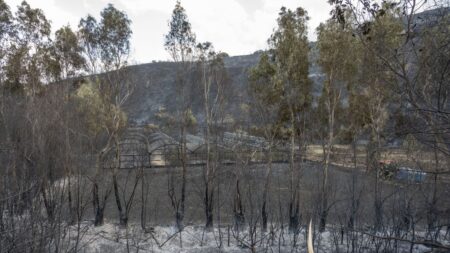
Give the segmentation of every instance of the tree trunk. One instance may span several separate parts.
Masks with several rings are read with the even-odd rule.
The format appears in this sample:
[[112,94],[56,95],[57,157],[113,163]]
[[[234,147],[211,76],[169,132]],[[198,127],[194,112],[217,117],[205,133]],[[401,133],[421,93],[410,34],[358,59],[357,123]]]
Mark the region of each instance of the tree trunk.
[[267,206],[268,201],[267,197],[269,190],[270,184],[270,180],[272,169],[272,149],[270,145],[268,153],[268,163],[267,165],[268,167],[266,171],[265,178],[265,182],[262,203],[262,208],[261,212],[262,216],[262,231],[266,232],[267,228],[268,217]]
[[98,184],[95,180],[93,183],[93,203],[95,215],[94,224],[95,226],[99,226],[103,225],[103,220],[104,216],[103,213],[104,211],[100,204],[99,189]]
[[328,213],[328,190],[329,192],[328,185],[328,172],[330,161],[330,157],[332,150],[333,141],[334,135],[334,124],[335,110],[336,102],[334,96],[333,99],[330,91],[329,93],[329,100],[328,107],[329,111],[328,120],[328,136],[327,145],[325,150],[326,152],[324,161],[323,178],[322,187],[321,206],[321,210],[319,228],[320,233],[325,231],[325,230]]
[[[182,172],[181,193],[180,205],[181,206],[177,207],[176,214],[176,220],[177,228],[181,231],[183,228],[183,223],[185,207],[186,191],[186,182],[187,164],[186,135],[186,128],[185,123],[183,123],[182,130],[182,139],[181,148]],[[186,115],[184,115],[184,118],[186,118]]]
[[235,222],[235,226],[238,228],[242,226],[244,222],[244,213],[243,209],[241,196],[240,189],[240,184],[239,175],[236,175],[235,191],[235,195],[233,209]]
[[298,230],[299,222],[299,204],[297,184],[295,182],[296,178],[295,167],[295,130],[296,132],[295,125],[295,120],[294,115],[293,108],[290,108],[291,124],[291,133],[290,140],[291,138],[290,161],[290,192],[289,215],[289,229],[291,232],[295,232]]

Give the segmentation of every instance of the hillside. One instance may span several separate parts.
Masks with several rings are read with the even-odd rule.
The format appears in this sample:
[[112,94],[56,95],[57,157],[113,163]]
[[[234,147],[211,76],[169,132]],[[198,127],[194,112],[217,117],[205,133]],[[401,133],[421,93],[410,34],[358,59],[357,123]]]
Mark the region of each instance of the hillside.
[[[170,62],[155,62],[141,65],[130,66],[130,76],[132,76],[135,88],[125,107],[127,113],[131,124],[137,125],[155,122],[155,113],[164,108],[170,111],[174,110],[174,101],[177,95],[175,85],[176,67],[176,63]],[[234,117],[242,116],[239,110],[239,106],[243,103],[248,102],[248,95],[247,91],[248,83],[248,70],[252,67],[256,65],[259,59],[260,52],[253,53],[255,54],[238,56],[233,56],[225,58],[225,64],[229,78],[228,98],[228,105],[227,112]],[[313,63],[310,68],[310,77],[314,82],[313,91],[315,96],[319,95],[321,90],[321,77],[320,68]],[[194,84],[192,105],[194,113],[198,119],[202,119],[201,96],[195,96],[196,89]],[[314,49],[314,43],[312,43],[311,57],[310,61],[314,63],[317,53]]]

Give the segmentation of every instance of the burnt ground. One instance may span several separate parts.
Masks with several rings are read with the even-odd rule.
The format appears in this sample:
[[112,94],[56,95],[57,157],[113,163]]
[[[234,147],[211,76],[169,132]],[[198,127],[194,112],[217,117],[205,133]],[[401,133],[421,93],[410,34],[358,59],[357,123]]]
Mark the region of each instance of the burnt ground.
[[[137,178],[138,182],[130,214],[130,222],[141,222],[143,199],[145,203],[145,222],[150,226],[163,226],[175,224],[175,212],[168,194],[169,178],[173,178],[176,194],[179,199],[181,183],[181,168],[152,168],[144,169],[142,176],[139,170],[119,170],[119,189],[123,197],[128,199]],[[356,222],[360,227],[370,226],[374,219],[374,200],[375,174],[362,171],[331,166],[329,170],[330,189],[329,194],[329,222],[334,225],[346,225],[352,205],[352,199],[359,204],[356,215]],[[425,224],[429,203],[434,191],[434,181],[432,176],[427,175],[427,179],[421,183],[392,181],[381,181],[380,185],[381,195],[383,202],[383,222],[394,226],[401,222],[399,217],[411,216],[411,219],[419,224]],[[298,165],[301,172],[300,195],[300,211],[303,222],[318,218],[320,190],[322,182],[322,167],[320,163],[314,162],[306,162]],[[217,184],[214,197],[214,224],[233,224],[233,201],[235,197],[236,175],[238,168],[234,165],[221,165],[217,170],[216,176]],[[288,220],[289,194],[289,164],[273,164],[268,201],[269,221],[278,224],[287,224]],[[245,219],[259,218],[266,169],[266,165],[250,165],[241,170],[240,192],[243,200]],[[187,178],[186,212],[184,221],[185,225],[201,225],[205,223],[203,204],[203,166],[188,167]],[[442,221],[450,221],[450,186],[448,182],[437,179],[435,211]],[[110,194],[105,215],[107,222],[114,222],[118,220],[118,214],[114,194]],[[108,184],[111,173],[105,170],[104,182]],[[86,213],[88,218],[92,219],[92,208],[87,208]]]

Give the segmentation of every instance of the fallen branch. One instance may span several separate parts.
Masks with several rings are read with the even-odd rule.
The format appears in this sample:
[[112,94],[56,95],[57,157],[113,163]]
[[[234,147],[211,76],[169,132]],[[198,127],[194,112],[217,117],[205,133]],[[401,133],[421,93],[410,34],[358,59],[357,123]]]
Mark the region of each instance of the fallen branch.
[[450,245],[445,245],[438,242],[430,241],[414,241],[409,239],[396,237],[388,236],[384,236],[376,235],[360,231],[360,233],[365,235],[379,239],[386,240],[394,240],[406,242],[410,243],[414,245],[423,245],[427,247],[438,248],[443,249],[450,250]]

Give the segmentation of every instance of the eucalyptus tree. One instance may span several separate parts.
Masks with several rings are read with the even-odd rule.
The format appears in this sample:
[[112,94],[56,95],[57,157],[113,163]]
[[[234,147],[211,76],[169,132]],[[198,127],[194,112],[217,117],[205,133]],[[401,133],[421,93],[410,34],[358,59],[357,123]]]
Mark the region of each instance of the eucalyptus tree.
[[[373,71],[366,70],[367,82],[366,94],[368,106],[371,141],[368,165],[373,168],[377,166],[378,149],[381,145],[383,134],[381,130],[386,124],[389,111],[395,104],[397,111],[402,112],[401,127],[398,132],[400,138],[407,136],[413,136],[425,147],[432,151],[434,161],[433,165],[418,162],[418,166],[430,171],[433,176],[433,183],[428,192],[424,192],[426,200],[426,216],[429,230],[439,229],[438,222],[438,188],[440,175],[449,172],[441,162],[449,159],[450,155],[448,142],[449,138],[448,131],[442,131],[448,124],[449,120],[448,85],[445,85],[450,72],[449,63],[449,5],[448,1],[404,0],[395,2],[391,1],[374,1],[332,0],[334,16],[340,23],[347,23],[346,19],[342,14],[349,9],[355,22],[354,33],[360,40],[364,50],[363,60]],[[383,202],[380,197],[379,183],[375,183],[375,228],[380,228],[382,221]],[[389,97],[395,97],[395,103],[390,102],[390,108],[385,108]]]
[[11,12],[10,7],[3,1],[5,0],[0,0],[0,86],[3,87],[4,78],[5,76],[4,72],[4,68],[6,63],[5,59],[6,59],[7,54],[11,36],[15,35],[14,34],[13,16]]
[[[295,163],[296,137],[304,136],[306,129],[301,129],[301,126],[305,124],[312,99],[311,94],[311,83],[308,77],[309,65],[308,56],[309,48],[307,36],[307,23],[309,19],[306,10],[300,7],[293,11],[282,7],[277,20],[278,26],[268,41],[270,48],[270,54],[273,59],[276,70],[275,80],[280,83],[282,93],[281,105],[283,108],[280,112],[287,123],[289,127],[290,150],[289,189],[290,194],[289,207],[289,226],[291,230],[296,231],[300,223],[300,165]],[[304,138],[298,145],[301,152],[301,148],[305,143]]]
[[330,207],[328,196],[330,192],[329,185],[328,172],[334,139],[336,135],[336,124],[337,112],[342,105],[343,95],[347,87],[352,85],[356,82],[358,70],[357,39],[352,34],[351,27],[346,27],[331,18],[324,25],[323,23],[317,28],[318,36],[318,44],[319,56],[318,63],[321,67],[325,75],[325,80],[323,84],[323,89],[320,100],[321,104],[324,108],[324,117],[326,121],[325,127],[327,134],[325,140],[324,157],[320,214],[320,222],[319,229],[322,233],[325,229],[327,217]]
[[42,10],[32,8],[27,2],[23,1],[14,16],[14,26],[16,31],[11,39],[13,42],[8,49],[8,53],[5,58],[6,60],[5,74],[6,80],[5,84],[8,89],[12,91],[18,91],[33,95],[39,92],[42,83],[46,82],[46,62],[44,56],[49,46],[51,29],[50,28],[50,23],[45,16]]
[[[8,23],[12,26],[9,31],[10,35],[7,42],[7,53],[5,57],[4,76],[4,87],[9,95],[17,97],[9,100],[9,119],[5,126],[8,130],[11,141],[19,144],[22,138],[29,141],[31,145],[17,145],[16,152],[24,154],[30,162],[18,161],[24,165],[16,174],[19,188],[28,184],[39,182],[43,199],[49,205],[46,205],[49,218],[53,219],[54,206],[45,194],[46,187],[55,180],[55,166],[44,166],[47,161],[56,162],[53,157],[43,157],[36,154],[44,151],[47,146],[41,144],[51,140],[51,136],[43,130],[48,126],[39,110],[41,101],[37,101],[36,95],[41,93],[45,85],[49,80],[48,63],[45,58],[50,44],[50,23],[45,16],[42,10],[33,8],[24,0],[18,7],[16,13]],[[21,112],[20,115],[13,115],[14,111]],[[20,126],[20,133],[14,132]]]
[[[71,116],[73,107],[70,100],[71,96],[71,81],[66,79],[77,77],[80,73],[81,75],[85,62],[82,56],[82,50],[78,38],[69,26],[64,26],[55,32],[55,37],[46,55],[47,62],[49,63],[48,71],[55,84],[52,88],[56,90],[61,98],[58,105],[62,125],[65,133],[61,137],[64,141],[64,146],[60,149],[64,151],[62,159],[64,166],[65,176],[67,180],[67,193],[70,221],[72,223],[81,219],[82,213],[81,209],[82,205],[81,201],[82,191],[80,183],[80,177],[78,177],[74,195],[73,189],[72,178],[75,175],[80,175],[79,166],[76,166],[76,162],[74,158],[75,149],[72,145],[78,137],[74,133],[74,122]],[[75,170],[79,172],[74,174]]]
[[99,73],[100,69],[99,62],[100,58],[99,37],[99,32],[97,20],[93,16],[89,15],[81,19],[78,26],[79,30],[78,29],[77,35],[80,41],[83,51],[83,55],[85,59],[86,65],[85,67],[87,72],[90,74],[95,74]]
[[187,129],[192,120],[191,113],[191,102],[190,94],[192,87],[192,83],[189,77],[195,57],[196,35],[191,31],[191,26],[186,13],[179,1],[175,5],[169,25],[169,32],[165,36],[165,40],[164,45],[165,49],[170,55],[173,61],[177,63],[176,68],[176,81],[177,97],[175,103],[177,108],[176,115],[180,138],[179,151],[182,169],[181,187],[180,194],[176,193],[173,174],[169,176],[168,192],[172,205],[175,210],[175,215],[177,227],[181,230],[183,226],[183,221],[185,213],[186,191],[187,161],[187,152],[186,139]]
[[64,26],[55,32],[55,38],[53,43],[54,57],[57,63],[60,74],[59,73],[58,79],[62,80],[73,77],[79,74],[83,69],[85,64],[85,60],[82,55],[82,48],[79,39],[74,31],[68,26]]
[[11,38],[14,35],[15,29],[13,21],[13,16],[11,12],[10,7],[3,1],[5,0],[0,0],[0,95],[1,99],[0,104],[0,123],[3,130],[7,133],[7,128],[5,120],[5,116],[4,109],[5,111],[4,97],[4,93],[5,89],[4,84],[6,80],[6,76],[5,69],[7,61],[8,50],[10,46]]
[[205,185],[203,201],[205,206],[206,224],[206,228],[209,229],[213,227],[214,195],[215,190],[218,186],[217,175],[217,171],[220,164],[219,158],[218,141],[220,133],[219,132],[225,117],[224,110],[226,102],[225,94],[227,89],[228,79],[223,58],[227,56],[225,53],[215,53],[213,46],[209,41],[204,43],[200,43],[196,46],[198,67],[200,76],[201,84],[199,88],[203,91],[203,98],[204,116],[205,120],[204,125],[204,136],[206,151],[206,163],[203,175],[204,187]]
[[[14,16],[9,11],[3,0],[0,4],[1,14],[1,45],[2,93],[7,96],[2,97],[2,102],[8,103],[8,111],[2,111],[4,130],[3,134],[7,135],[6,139],[13,147],[5,159],[11,162],[4,173],[4,187],[9,189],[9,196],[19,196],[7,200],[10,218],[14,219],[23,212],[29,212],[29,219],[24,219],[20,225],[3,223],[2,228],[11,229],[10,224],[15,231],[7,238],[17,241],[32,236],[32,242],[25,241],[22,246],[12,244],[7,246],[11,250],[20,250],[24,247],[39,248],[34,242],[45,238],[40,249],[50,246],[59,250],[63,236],[59,233],[65,228],[62,223],[64,198],[65,190],[55,186],[55,181],[63,176],[60,169],[64,166],[62,157],[65,150],[60,148],[64,143],[61,133],[64,128],[60,118],[65,98],[52,83],[55,79],[55,73],[59,71],[51,54],[53,44],[50,38],[50,23],[46,18],[42,10],[33,8],[28,3],[24,1],[19,5]],[[43,228],[44,219],[47,228]]]
[[383,191],[379,176],[379,164],[383,143],[384,129],[388,121],[389,113],[389,105],[392,105],[396,94],[391,88],[398,80],[388,66],[384,65],[380,57],[386,57],[397,48],[401,47],[401,34],[404,28],[399,17],[399,9],[386,6],[386,10],[385,14],[374,18],[373,22],[368,25],[367,31],[362,31],[364,37],[360,40],[363,46],[371,49],[362,51],[362,65],[359,82],[364,87],[363,92],[367,99],[367,106],[368,126],[370,133],[370,139],[367,152],[367,166],[370,171],[374,172],[374,209],[375,213],[374,228],[378,231],[383,225],[383,206],[387,198],[383,197]]
[[106,104],[111,106],[109,111],[113,114],[111,125],[113,130],[110,133],[114,142],[116,164],[112,175],[114,194],[119,215],[121,225],[127,225],[128,221],[128,216],[134,194],[130,194],[131,202],[121,198],[117,177],[118,170],[120,167],[120,138],[121,132],[127,124],[126,118],[119,116],[123,114],[122,107],[132,93],[133,89],[130,76],[127,75],[127,70],[123,68],[127,65],[130,52],[130,40],[132,32],[130,27],[131,21],[125,13],[117,9],[110,3],[100,14],[101,18],[99,25],[99,35],[100,59],[105,72],[106,85],[101,85],[100,90],[105,96],[104,97]]
[[123,106],[133,91],[133,87],[126,70],[127,62],[130,53],[131,21],[125,13],[115,8],[111,3],[100,13],[101,19],[98,23],[92,16],[88,16],[80,21],[79,28],[79,32],[88,68],[91,74],[104,73],[90,81],[101,94],[101,100],[103,104],[110,116],[102,119],[106,121],[99,121],[103,126],[101,132],[96,132],[96,137],[106,136],[100,144],[95,143],[97,156],[96,160],[96,172],[93,181],[93,200],[96,217],[95,225],[100,225],[103,221],[103,213],[110,190],[110,186],[108,184],[101,197],[99,191],[99,185],[97,181],[101,179],[101,167],[104,160],[109,152],[114,152],[116,164],[113,169],[112,178],[112,187],[113,187],[121,225],[126,225],[128,220],[129,206],[122,202],[129,202],[121,199],[118,188],[117,173],[120,166],[120,135],[127,125],[127,121],[122,109]]
[[[418,60],[415,67],[419,72],[417,75],[417,82],[408,87],[407,101],[412,105],[416,113],[408,115],[407,120],[408,122],[406,126],[410,126],[409,130],[403,131],[412,133],[415,137],[421,143],[433,151],[433,165],[428,169],[432,172],[433,182],[432,187],[426,197],[427,205],[426,209],[428,230],[429,234],[433,234],[435,240],[440,231],[440,226],[443,222],[440,216],[441,201],[438,194],[446,188],[442,175],[449,172],[447,164],[450,162],[450,135],[447,130],[450,123],[450,87],[449,83],[450,77],[450,32],[448,24],[450,22],[449,5],[447,2],[447,9],[443,8],[435,13],[435,17],[425,17],[424,21],[428,23],[436,22],[436,26],[423,29],[419,34],[421,38],[418,53]],[[426,166],[424,163],[420,166]]]
[[[261,210],[262,227],[263,231],[267,229],[268,215],[268,206],[270,206],[268,195],[270,191],[270,184],[271,180],[273,155],[272,151],[276,143],[276,139],[279,134],[282,123],[279,116],[281,108],[282,91],[281,82],[276,81],[276,68],[274,64],[267,53],[263,53],[257,65],[251,69],[249,74],[250,86],[250,95],[252,99],[252,105],[259,127],[268,143],[268,147],[262,147],[267,149],[267,168],[265,174],[265,181],[264,185]],[[239,188],[235,190],[239,193]],[[238,187],[239,183],[235,186]]]
[[394,86],[399,80],[393,65],[385,64],[388,59],[397,66],[404,65],[400,68],[406,67],[406,58],[399,51],[404,33],[404,27],[400,15],[401,11],[397,4],[392,2],[384,2],[380,5],[367,0],[363,6],[363,10],[356,8],[353,1],[329,1],[335,5],[334,16],[335,21],[343,27],[347,27],[354,38],[358,39],[359,50],[353,50],[355,60],[360,63],[356,81],[350,89],[350,101],[353,110],[356,102],[366,110],[364,117],[360,117],[361,122],[355,123],[365,125],[370,131],[370,140],[367,149],[367,169],[373,172],[374,178],[374,210],[375,214],[374,227],[377,231],[383,224],[383,204],[387,198],[383,197],[379,176],[379,163],[383,141],[384,130],[389,116],[388,107],[393,104]]
[[[85,117],[82,117],[86,127],[86,132],[91,140],[91,149],[95,156],[95,173],[92,179],[92,197],[94,212],[94,225],[98,226],[103,224],[105,207],[112,190],[110,185],[101,175],[103,164],[106,154],[111,147],[112,137],[110,136],[106,137],[106,142],[102,130],[105,129],[109,133],[109,128],[103,128],[102,123],[106,122],[109,117],[100,117],[103,115],[95,111],[95,108],[104,108],[103,100],[97,92],[99,91],[99,79],[95,79],[90,81],[90,85],[86,84],[85,88],[82,86],[78,89],[80,100],[81,101],[77,109]],[[95,18],[90,15],[81,19],[78,26],[79,30],[77,34],[80,40],[83,50],[83,54],[86,64],[86,72],[92,75],[97,74],[101,71],[100,50],[99,25]],[[92,104],[94,100],[96,107],[92,107],[86,108],[82,106],[85,104]],[[89,103],[83,100],[88,99]]]

